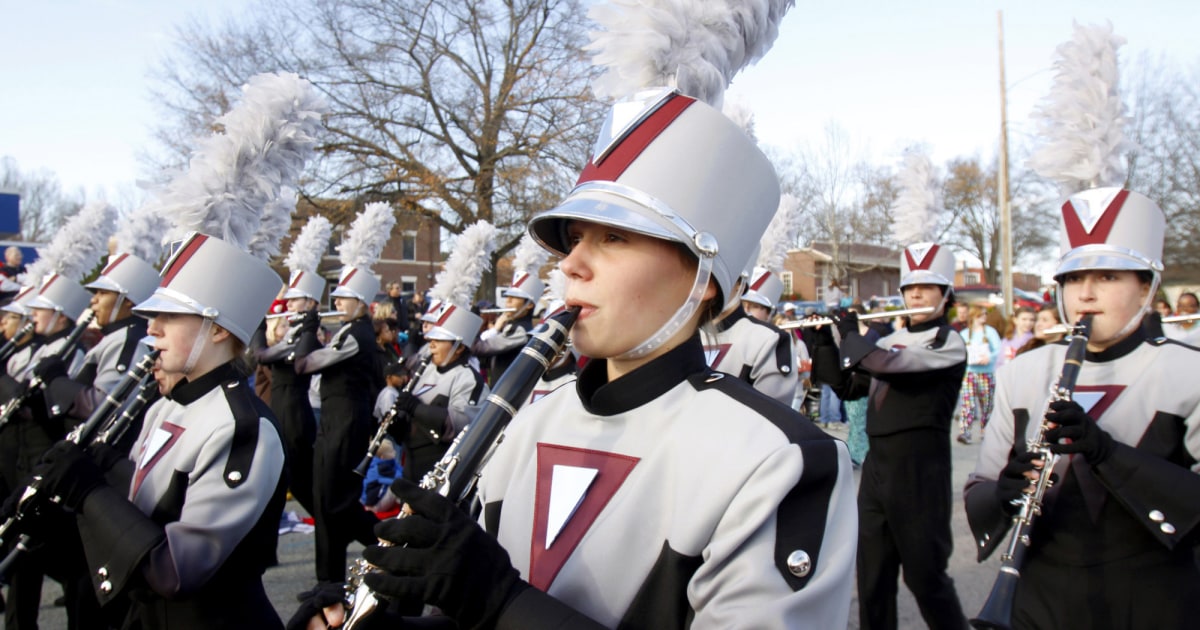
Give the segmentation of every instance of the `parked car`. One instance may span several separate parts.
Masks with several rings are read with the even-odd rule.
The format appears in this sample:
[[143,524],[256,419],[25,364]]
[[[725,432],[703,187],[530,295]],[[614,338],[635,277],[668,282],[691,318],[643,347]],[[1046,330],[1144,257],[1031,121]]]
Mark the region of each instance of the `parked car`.
[[780,303],[780,310],[786,304],[791,304],[795,306],[797,315],[802,317],[809,314],[824,314],[828,308],[825,303],[818,301],[793,301]]
[[[970,303],[985,301],[995,305],[1000,305],[1004,303],[1001,287],[994,285],[980,285],[963,286],[954,288],[956,299],[961,302]],[[1038,295],[1024,290],[1014,288],[1014,301],[1018,307],[1028,307],[1036,310],[1044,304]]]

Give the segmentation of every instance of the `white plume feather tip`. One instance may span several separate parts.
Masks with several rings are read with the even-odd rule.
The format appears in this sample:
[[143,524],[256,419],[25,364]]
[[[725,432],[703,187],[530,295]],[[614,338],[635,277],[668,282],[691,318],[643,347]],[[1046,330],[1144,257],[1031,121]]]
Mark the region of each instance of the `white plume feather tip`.
[[344,267],[359,267],[370,269],[379,258],[384,247],[390,238],[396,219],[395,214],[389,204],[381,202],[374,202],[366,205],[352,223],[338,249],[340,261]]
[[27,278],[39,284],[49,273],[55,273],[74,281],[81,281],[88,272],[95,268],[107,251],[108,239],[115,229],[116,211],[112,205],[102,201],[88,203],[58,231],[46,247],[38,249],[39,258],[27,269]]
[[1040,175],[1056,182],[1065,195],[1096,186],[1122,185],[1126,179],[1124,155],[1136,149],[1136,144],[1126,137],[1124,129],[1130,120],[1119,93],[1118,48],[1126,42],[1123,38],[1114,34],[1111,23],[1101,26],[1082,26],[1076,23],[1072,39],[1058,46],[1054,63],[1055,77],[1050,93],[1042,100],[1031,115],[1037,121],[1038,135],[1046,141],[1028,161],[1029,166]]
[[491,267],[491,256],[495,249],[496,227],[484,221],[480,221],[468,227],[458,236],[442,271],[437,274],[434,287],[430,291],[430,299],[445,301],[463,307],[468,307],[473,303],[475,294],[485,272]]
[[536,276],[549,257],[549,251],[541,247],[527,232],[519,243],[514,254],[513,265],[514,272],[524,271]]
[[305,164],[313,152],[321,114],[327,109],[324,101],[309,82],[292,73],[254,75],[243,89],[243,100],[216,121],[226,131],[201,140],[190,162],[188,170],[169,183],[161,192],[157,201],[161,212],[175,219],[175,228],[166,240],[179,240],[192,231],[202,232],[246,249],[261,225],[263,211],[278,198],[282,186],[294,187]]
[[289,186],[285,186],[280,189],[278,197],[267,204],[263,211],[260,224],[260,228],[251,240],[248,246],[248,252],[260,260],[267,261],[279,254],[281,242],[290,230],[292,219],[297,206],[298,198],[297,191]]
[[786,193],[781,196],[778,208],[760,242],[760,250],[756,266],[765,268],[772,272],[777,273],[783,270],[788,250],[795,246],[801,227],[801,205],[799,200],[792,195]]
[[594,92],[601,98],[620,99],[646,87],[661,86],[677,87],[681,92],[719,108],[726,88],[738,71],[761,58],[773,44],[778,35],[778,26],[784,15],[794,4],[794,0],[612,0],[606,4],[594,4],[588,14],[603,30],[590,33],[591,42],[586,48],[593,52],[595,65],[607,69],[594,85]]
[[903,167],[897,177],[900,191],[892,207],[893,222],[892,229],[894,239],[902,246],[917,243],[933,241],[937,235],[939,225],[940,215],[944,208],[942,196],[942,187],[935,168],[928,156],[922,153],[913,152],[908,154],[905,158]]
[[560,267],[557,266],[548,273],[546,296],[547,301],[561,300],[565,299],[565,295],[567,284],[567,277]]
[[288,254],[283,262],[290,271],[316,272],[327,249],[332,232],[332,224],[328,219],[322,216],[313,216],[302,229],[292,244]]
[[162,258],[165,252],[162,243],[165,236],[172,227],[172,219],[163,213],[157,200],[151,200],[127,215],[121,220],[115,237],[117,242],[117,251],[131,254],[153,265],[157,264]]

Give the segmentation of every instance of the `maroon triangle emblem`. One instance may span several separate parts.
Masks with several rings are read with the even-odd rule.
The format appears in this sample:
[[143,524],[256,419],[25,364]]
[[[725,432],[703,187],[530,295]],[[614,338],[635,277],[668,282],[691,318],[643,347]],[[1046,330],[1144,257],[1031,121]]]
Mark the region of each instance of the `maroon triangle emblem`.
[[704,349],[706,360],[710,368],[717,370],[732,345],[728,343],[714,345],[706,345]]
[[1073,398],[1094,421],[1099,422],[1103,414],[1115,401],[1125,388],[1125,385],[1077,385],[1073,393]]
[[[1099,521],[1100,513],[1107,497],[1107,493],[1103,486],[1094,475],[1082,456],[1072,455],[1069,465],[1077,480],[1089,515],[1094,523]],[[1100,422],[1102,415],[1115,401],[1127,386],[1121,385],[1080,385],[1075,388],[1072,397],[1095,422]]]
[[[541,590],[546,591],[576,547],[607,504],[620,488],[640,459],[626,455],[541,443],[537,444],[537,473],[534,520],[530,552],[530,583]],[[556,488],[556,466],[559,471],[567,470],[595,471],[586,486],[572,486],[563,482]],[[552,513],[552,506],[572,506],[564,523]]]

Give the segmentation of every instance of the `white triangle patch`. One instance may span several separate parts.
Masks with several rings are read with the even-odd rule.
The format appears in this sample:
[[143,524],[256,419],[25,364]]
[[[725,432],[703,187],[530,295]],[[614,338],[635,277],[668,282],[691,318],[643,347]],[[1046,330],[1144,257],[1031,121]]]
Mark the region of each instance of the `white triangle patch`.
[[674,92],[670,88],[648,90],[635,94],[632,98],[615,103],[611,108],[593,148],[592,163],[599,164],[610,151],[612,151],[631,130],[652,113]]
[[552,474],[547,526],[546,549],[548,549],[581,504],[588,490],[598,473],[598,469],[561,465],[554,465]]
[[919,266],[923,266],[926,258],[929,254],[935,243],[921,243],[919,244],[915,244],[909,247],[908,250],[914,262]]
[[163,447],[172,438],[173,434],[161,428],[156,428],[154,432],[148,439],[139,464],[139,468],[145,467],[148,463]]
[[1097,391],[1083,392],[1077,391],[1072,394],[1072,399],[1084,409],[1085,413],[1089,413],[1094,406],[1104,398],[1107,392]]
[[720,354],[720,347],[715,347],[713,348],[705,348],[706,364],[710,367],[715,367],[714,362]]
[[1079,219],[1081,224],[1087,233],[1091,234],[1097,224],[1111,205],[1116,193],[1114,193],[1104,198],[1100,203],[1093,205],[1088,199],[1078,196],[1073,196],[1069,198],[1070,205]]

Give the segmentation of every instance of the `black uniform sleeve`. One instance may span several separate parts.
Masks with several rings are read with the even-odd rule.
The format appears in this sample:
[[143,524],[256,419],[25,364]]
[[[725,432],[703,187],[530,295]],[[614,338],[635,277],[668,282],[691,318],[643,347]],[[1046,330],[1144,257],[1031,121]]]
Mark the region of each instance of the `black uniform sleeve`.
[[584,630],[599,629],[605,627],[548,594],[535,588],[526,588],[506,606],[496,624],[496,630],[524,630],[530,628],[538,628],[550,630]]
[[[104,485],[93,492],[86,498],[78,517],[79,527],[94,589],[102,606],[112,600],[126,588],[133,577],[140,574],[140,568],[151,550],[165,541],[165,532],[111,486]],[[95,550],[103,550],[95,555]]]
[[1187,468],[1117,441],[1113,453],[1105,460],[1092,468],[1096,475],[1118,502],[1146,527],[1148,532],[1168,549],[1173,549],[1183,540],[1194,534],[1200,521],[1200,476]]
[[1012,524],[1012,517],[1008,516],[996,495],[996,480],[980,480],[969,487],[964,494],[964,505],[969,526],[976,544],[977,562],[984,562],[1004,540]]

